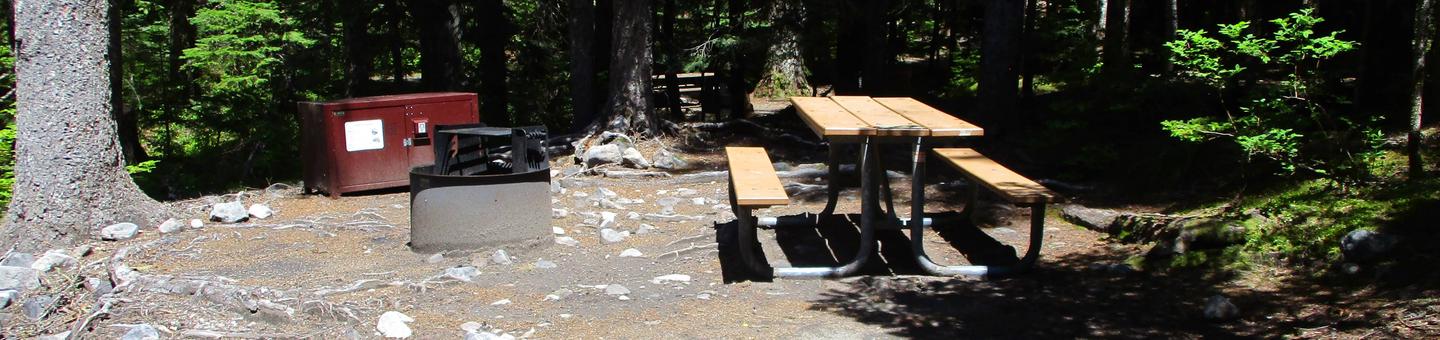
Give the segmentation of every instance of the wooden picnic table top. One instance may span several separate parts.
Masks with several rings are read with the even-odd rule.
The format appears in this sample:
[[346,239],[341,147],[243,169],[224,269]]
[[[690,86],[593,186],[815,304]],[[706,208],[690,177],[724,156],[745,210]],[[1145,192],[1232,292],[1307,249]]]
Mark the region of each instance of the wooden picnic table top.
[[927,136],[944,137],[983,136],[983,129],[913,99],[904,97],[886,98],[874,98],[863,96],[836,96],[832,97],[795,97],[791,98],[802,118],[813,131],[822,137],[853,136]]

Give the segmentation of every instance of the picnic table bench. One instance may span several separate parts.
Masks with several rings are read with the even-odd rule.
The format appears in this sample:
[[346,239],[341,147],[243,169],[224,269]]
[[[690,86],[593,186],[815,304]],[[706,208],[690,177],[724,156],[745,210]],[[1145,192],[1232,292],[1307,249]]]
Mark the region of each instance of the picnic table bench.
[[[938,148],[933,152],[972,181],[970,201],[962,214],[968,215],[981,188],[991,191],[1011,203],[1032,208],[1030,245],[1020,262],[1011,266],[942,266],[931,261],[922,249],[923,228],[932,222],[924,218],[924,167],[926,156],[924,146],[927,138],[953,138],[982,136],[983,129],[910,98],[875,98],[857,96],[793,97],[792,101],[801,117],[814,132],[830,141],[828,199],[818,221],[832,216],[841,190],[838,178],[840,155],[835,143],[857,143],[861,149],[859,160],[861,179],[861,243],[855,257],[840,267],[770,267],[765,259],[752,250],[759,245],[755,233],[758,225],[778,226],[779,219],[752,217],[754,209],[788,204],[789,200],[763,147],[726,147],[726,153],[730,174],[729,180],[731,204],[737,218],[741,261],[756,272],[791,278],[843,277],[855,273],[867,260],[875,246],[874,231],[882,225],[911,228],[912,252],[921,267],[932,275],[992,275],[1026,270],[1036,262],[1043,238],[1044,210],[1046,204],[1060,199],[1059,195],[970,149],[956,148]],[[888,193],[888,181],[877,159],[881,143],[908,142],[912,158],[912,204],[910,218],[899,218],[893,206],[893,195],[886,195],[888,212],[880,212],[880,186]]]

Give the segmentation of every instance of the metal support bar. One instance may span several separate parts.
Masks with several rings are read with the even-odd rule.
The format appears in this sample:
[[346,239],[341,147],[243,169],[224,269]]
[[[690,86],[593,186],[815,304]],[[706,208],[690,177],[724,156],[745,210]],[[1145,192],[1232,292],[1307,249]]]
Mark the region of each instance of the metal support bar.
[[932,275],[964,275],[977,276],[1018,274],[1030,270],[1038,260],[1043,241],[1045,205],[1041,204],[1032,205],[1031,229],[1029,246],[1025,254],[1015,265],[1005,266],[983,266],[975,265],[945,266],[937,264],[928,258],[924,251],[922,242],[923,230],[918,226],[913,226],[911,235],[913,252],[922,269]]
[[841,190],[840,177],[840,166],[839,145],[832,143],[828,147],[829,158],[827,183],[828,187],[828,199],[824,208],[820,214],[822,220],[832,215],[837,205],[839,196]]
[[[860,244],[853,259],[840,267],[805,267],[773,268],[773,276],[779,278],[837,278],[847,276],[855,273],[867,262],[871,252],[876,248],[874,234],[878,204],[878,186],[875,182],[877,149],[870,138],[866,138],[862,145],[861,170],[862,210]],[[753,235],[753,227],[741,229],[749,229]]]

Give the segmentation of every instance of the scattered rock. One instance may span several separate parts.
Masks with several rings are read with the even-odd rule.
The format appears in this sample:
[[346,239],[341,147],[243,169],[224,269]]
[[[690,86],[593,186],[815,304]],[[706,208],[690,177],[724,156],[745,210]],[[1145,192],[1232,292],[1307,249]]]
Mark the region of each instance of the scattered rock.
[[133,223],[124,222],[126,223],[119,223],[108,226],[102,229],[100,235],[102,240],[124,240],[132,238],[139,232],[139,226]]
[[627,219],[634,220],[639,220],[642,216],[637,212],[632,211],[627,213]]
[[19,300],[19,292],[15,290],[0,290],[0,309],[6,308],[14,301]]
[[121,338],[123,340],[158,340],[160,337],[158,330],[149,324],[139,324],[131,327]]
[[696,197],[691,199],[691,203],[695,205],[702,206],[706,205],[706,201],[704,198],[700,197]]
[[198,219],[191,219],[189,223],[190,227],[193,229],[199,229],[204,227],[204,224],[202,220]]
[[593,146],[585,151],[582,160],[585,165],[591,167],[608,164],[622,163],[623,159],[623,152],[619,145],[608,144]]
[[573,295],[573,291],[567,288],[560,288],[546,295],[543,301],[557,301],[568,297]]
[[402,313],[394,311],[387,311],[379,317],[376,327],[377,331],[383,336],[389,338],[407,338],[413,335],[412,331],[405,323],[413,322],[414,319]]
[[90,254],[93,250],[93,246],[86,244],[81,244],[71,249],[70,255],[75,258],[82,258]]
[[491,303],[490,305],[493,306],[499,306],[511,304],[513,302],[509,299],[502,299]]
[[264,204],[260,204],[252,204],[247,210],[249,216],[259,219],[264,219],[269,217],[273,215],[274,211],[268,206]]
[[554,262],[546,260],[541,259],[534,262],[534,267],[540,269],[553,269],[559,267]]
[[685,188],[675,189],[676,195],[684,197],[688,196],[692,196],[698,194],[698,191],[693,189],[687,188]]
[[555,238],[555,243],[563,245],[575,247],[581,245],[578,241],[571,237],[567,236],[561,236]]
[[0,266],[14,267],[29,268],[35,260],[34,256],[30,253],[18,252],[11,252],[6,258],[0,261]]
[[607,209],[625,210],[627,209],[624,205],[614,202],[607,198],[601,198],[595,201],[596,205],[602,208]]
[[629,248],[622,251],[619,255],[619,257],[643,257],[643,253],[636,249],[632,248]]
[[32,289],[36,289],[40,287],[38,270],[26,267],[20,267],[0,266],[0,290],[15,290],[22,291]]
[[616,284],[610,284],[605,287],[605,294],[610,295],[624,295],[632,293],[630,290],[622,285]]
[[469,321],[471,322],[466,322],[461,324],[460,328],[464,331],[468,333],[477,332],[482,331],[485,325],[477,322]]
[[684,168],[688,166],[688,163],[681,157],[665,149],[659,149],[652,157],[652,166],[659,169],[670,170],[674,170]]
[[490,259],[492,263],[503,265],[509,265],[513,264],[511,256],[503,249],[497,249],[492,255]]
[[558,219],[567,217],[569,215],[569,211],[567,209],[561,208],[552,208],[552,218]]
[[84,287],[98,297],[111,293],[113,290],[113,284],[110,280],[103,278],[91,277],[84,280]]
[[249,214],[242,202],[237,201],[215,204],[210,213],[210,220],[225,223],[235,223],[243,221],[249,218]]
[[35,340],[66,340],[70,339],[71,331],[65,331],[63,332],[57,333],[49,335],[41,336],[35,338]]
[[657,200],[656,203],[662,208],[659,214],[671,215],[675,214],[674,207],[681,202],[681,198],[671,197],[665,197]]
[[715,293],[714,291],[707,290],[699,293],[695,296],[697,299],[704,300],[710,300]]
[[636,231],[635,234],[646,234],[655,232],[657,229],[654,225],[646,224],[642,223]]
[[31,268],[40,272],[47,272],[56,267],[66,267],[73,266],[76,261],[75,259],[62,250],[49,250],[43,255],[31,264]]
[[562,235],[566,234],[566,230],[560,227],[552,227],[552,233],[556,235]]
[[670,274],[653,278],[651,282],[655,284],[664,284],[673,282],[678,283],[689,283],[691,279],[690,275],[680,274]]
[[1341,249],[1346,261],[1358,263],[1374,262],[1387,256],[1395,247],[1399,240],[1396,236],[1362,229],[1348,232],[1341,240]]
[[1121,213],[1113,210],[1091,208],[1075,204],[1071,204],[1062,208],[1061,215],[1065,220],[1080,226],[1099,232],[1110,233],[1115,232],[1114,228],[1116,219],[1120,217]]
[[1209,298],[1206,303],[1203,314],[1206,319],[1215,320],[1227,320],[1235,318],[1239,315],[1239,309],[1226,297],[1218,294]]
[[604,229],[608,228],[613,225],[618,214],[613,212],[605,211],[604,212],[600,212],[601,218],[598,228]]
[[426,258],[425,262],[431,264],[435,264],[440,263],[444,261],[444,255],[441,253],[436,253]]
[[159,225],[157,229],[162,233],[171,233],[179,231],[183,229],[184,225],[180,222],[174,218],[170,218],[165,221]]
[[474,278],[481,274],[477,267],[470,266],[462,266],[458,267],[446,268],[442,276],[465,282],[472,282]]
[[649,168],[651,165],[650,161],[645,158],[638,150],[632,147],[633,148],[626,148],[622,153],[622,158],[625,165],[633,168],[642,169]]
[[46,317],[50,312],[50,308],[56,299],[48,295],[37,295],[22,304],[22,312],[25,317],[33,321],[39,321]]
[[613,229],[608,228],[600,229],[600,233],[602,240],[606,243],[615,243],[622,242],[630,236],[630,231],[617,231]]

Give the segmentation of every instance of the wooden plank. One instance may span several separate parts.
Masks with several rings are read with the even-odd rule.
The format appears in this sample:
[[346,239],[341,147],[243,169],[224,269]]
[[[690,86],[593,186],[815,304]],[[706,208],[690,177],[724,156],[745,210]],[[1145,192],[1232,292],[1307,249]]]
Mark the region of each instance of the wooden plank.
[[1033,181],[1024,177],[984,156],[972,149],[964,148],[937,148],[933,151],[951,165],[957,168],[971,179],[982,184],[1008,201],[1015,203],[1030,204],[1050,202],[1060,200],[1060,196],[1056,193]]
[[869,97],[861,96],[836,96],[832,97],[835,102],[874,129],[874,135],[887,136],[929,136],[929,130],[923,126],[904,117],[877,102]]
[[821,97],[791,97],[791,101],[795,104],[798,114],[816,134],[823,137],[864,135],[873,130],[870,125],[861,120],[829,98]]
[[726,153],[730,175],[737,204],[746,207],[764,207],[776,205],[784,205],[789,203],[788,197],[773,167],[764,148],[758,147],[726,147]]
[[941,111],[912,98],[906,97],[893,97],[889,98],[873,98],[875,101],[906,118],[931,130],[931,136],[942,137],[969,136],[983,136],[984,132],[982,128]]

